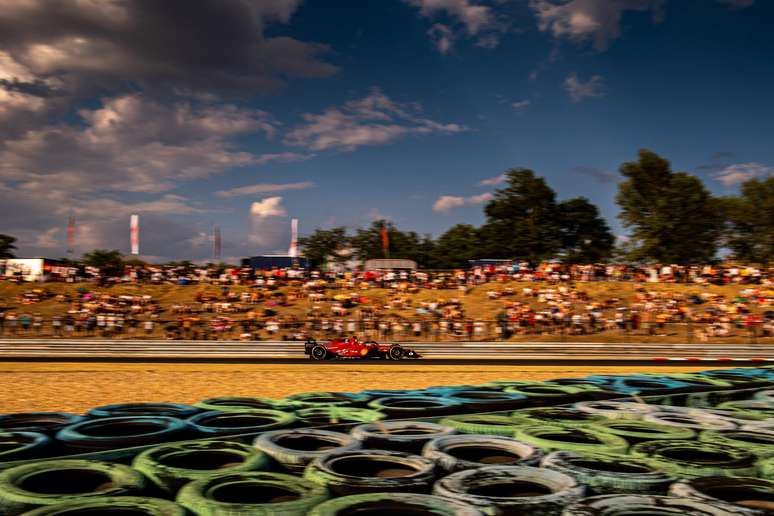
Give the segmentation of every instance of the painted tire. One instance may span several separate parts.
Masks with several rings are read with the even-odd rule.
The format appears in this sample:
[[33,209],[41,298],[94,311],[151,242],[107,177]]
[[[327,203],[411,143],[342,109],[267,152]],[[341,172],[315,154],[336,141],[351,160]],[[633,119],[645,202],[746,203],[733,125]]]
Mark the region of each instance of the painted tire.
[[[672,379],[682,381],[700,387],[706,386],[709,387],[731,387],[735,384],[731,381],[718,378],[714,378],[692,373],[671,373],[667,376]],[[643,376],[651,376],[646,374]]]
[[649,413],[653,412],[655,409],[649,405],[633,402],[607,401],[585,401],[573,404],[574,408],[581,411],[595,416],[599,416],[611,419],[640,419]]
[[30,463],[6,469],[0,473],[0,514],[9,515],[16,515],[38,507],[58,504],[71,501],[83,501],[97,497],[129,495],[140,493],[145,488],[145,480],[142,474],[125,465],[96,461],[66,459]]
[[462,408],[462,404],[458,401],[450,398],[446,398],[430,396],[402,396],[398,397],[390,397],[380,398],[372,401],[367,405],[372,409],[377,410],[388,415],[388,417],[405,418],[420,417],[452,413]]
[[734,447],[750,450],[757,456],[763,458],[774,457],[774,433],[743,431],[735,431],[715,432],[707,431],[699,434],[699,441],[720,444],[727,444]]
[[604,381],[603,389],[624,394],[654,394],[667,392],[677,390],[690,389],[696,387],[689,383],[682,381],[671,379],[666,376],[636,375],[623,375],[619,376],[607,375],[593,375],[586,379],[598,379]]
[[520,425],[541,423],[553,425],[562,425],[575,426],[584,425],[588,423],[605,420],[604,417],[572,408],[562,407],[539,407],[514,412],[510,415]]
[[641,442],[659,440],[692,439],[696,436],[696,432],[691,428],[653,423],[647,421],[633,420],[618,420],[614,419],[588,425],[587,428],[591,430],[596,430],[616,435],[625,439],[631,444],[636,444]]
[[73,501],[40,508],[24,513],[24,516],[72,516],[90,514],[96,515],[103,514],[129,514],[135,516],[145,515],[150,516],[186,516],[187,512],[183,507],[171,501],[155,498],[127,496],[101,498],[85,501]]
[[702,500],[696,500],[667,496],[641,495],[631,494],[633,495],[622,494],[624,495],[606,495],[587,498],[574,503],[565,509],[561,516],[616,516],[628,514],[636,515],[663,516],[687,515],[694,516],[738,516],[739,514],[732,505],[709,503]]
[[42,433],[52,436],[65,427],[85,420],[85,417],[68,413],[50,412],[32,412],[28,413],[16,413],[0,415],[0,431],[17,431]]
[[513,436],[519,424],[512,418],[507,416],[492,414],[472,414],[468,415],[463,415],[451,416],[441,419],[440,424],[456,429],[458,432],[466,434],[479,434],[501,436],[509,437]]
[[308,465],[304,473],[305,478],[328,488],[334,496],[345,496],[355,494],[386,492],[394,492],[429,493],[436,475],[436,465],[431,461],[423,457],[400,452],[380,450],[344,451],[342,452],[330,453],[318,458]]
[[573,477],[582,485],[586,486],[590,495],[614,494],[623,493],[652,494],[666,494],[670,485],[674,480],[671,476],[655,469],[644,461],[625,456],[594,454],[581,455],[570,452],[553,452],[545,457],[541,463],[541,467],[559,471]]
[[544,383],[535,385],[511,386],[503,388],[503,392],[523,395],[530,398],[558,398],[570,396],[576,396],[581,394],[600,390],[598,388],[578,385],[573,386]]
[[305,515],[310,509],[328,498],[328,492],[324,487],[297,477],[279,473],[257,472],[243,472],[245,473],[222,475],[187,483],[178,493],[177,502],[197,516],[281,515],[296,516]]
[[587,452],[608,453],[625,453],[629,445],[625,439],[608,433],[600,432],[595,433],[581,427],[569,427],[542,425],[532,425],[519,428],[515,434],[516,439],[529,443],[548,451],[573,451],[581,453]]
[[447,425],[417,421],[388,421],[358,425],[351,430],[351,435],[356,439],[363,442],[364,448],[390,450],[412,453],[419,453],[425,444],[433,439],[454,434],[458,431]]
[[480,468],[453,473],[441,479],[434,485],[433,494],[469,503],[489,514],[527,514],[537,516],[559,515],[563,507],[582,497],[584,490],[574,478],[556,471],[526,466],[488,466]]
[[365,409],[335,406],[301,409],[294,412],[300,423],[311,426],[327,425],[345,423],[366,423],[384,419],[388,416],[380,411]]
[[360,394],[344,392],[308,392],[291,395],[284,399],[289,405],[297,409],[310,408],[322,406],[356,406],[365,404],[370,398],[367,396]]
[[21,460],[39,458],[44,454],[51,442],[50,438],[44,434],[35,432],[0,432],[0,463]]
[[434,439],[427,443],[422,450],[423,456],[434,461],[443,470],[448,473],[477,468],[490,465],[529,466],[537,465],[543,457],[543,452],[534,446],[508,437],[485,435],[456,435]]
[[770,389],[768,390],[763,390],[756,393],[753,398],[754,400],[766,403],[770,405],[774,406],[774,389]]
[[760,461],[758,464],[760,475],[758,475],[762,478],[770,480],[774,480],[774,458],[768,458]]
[[282,407],[282,401],[267,398],[253,397],[218,397],[202,400],[194,405],[203,411],[241,412],[245,412],[257,409],[265,410],[266,409],[273,410]]
[[191,428],[186,421],[175,418],[160,416],[126,416],[122,417],[99,418],[85,421],[66,427],[56,434],[56,439],[70,450],[83,452],[116,449],[155,444],[176,440],[184,438]]
[[268,469],[269,461],[268,456],[252,447],[238,442],[201,440],[175,444],[164,445],[144,451],[133,460],[132,467],[141,472],[159,488],[168,493],[174,494],[187,482],[224,474]]
[[422,391],[418,390],[365,390],[358,393],[367,396],[372,399],[387,397],[414,396],[422,395]]
[[256,409],[249,412],[221,412],[215,411],[205,412],[192,417],[188,421],[194,431],[201,435],[209,436],[232,435],[245,433],[254,433],[288,427],[296,421],[296,417],[292,414],[276,410]]
[[308,429],[288,429],[261,433],[253,443],[256,448],[269,456],[283,467],[295,474],[300,474],[311,461],[329,452],[358,449],[362,446],[358,440],[348,434],[326,430]]
[[640,443],[632,447],[630,451],[632,456],[641,457],[645,459],[656,468],[671,474],[677,478],[694,478],[706,476],[755,476],[757,456],[746,450],[725,445],[691,441],[676,441],[652,441]]
[[768,418],[774,418],[774,405],[771,404],[764,401],[748,400],[743,400],[741,401],[730,401],[722,403],[717,406],[718,409],[745,412],[750,412]]
[[707,414],[700,414],[697,410],[694,414],[672,412],[667,411],[647,413],[644,417],[642,421],[661,425],[698,430],[732,430],[736,429],[738,425],[734,422],[720,416]]
[[459,501],[432,495],[400,493],[373,493],[347,496],[327,501],[315,507],[309,512],[307,516],[341,516],[357,514],[366,515],[372,513],[402,515],[408,514],[415,516],[483,516],[482,512],[470,505]]
[[194,415],[201,411],[199,408],[193,406],[173,403],[130,403],[126,404],[119,404],[107,405],[91,409],[87,415],[91,417],[110,417],[133,416],[162,416],[175,417],[184,419]]
[[[671,485],[670,494],[674,496],[689,498],[696,498],[714,502],[722,502],[736,506],[739,514],[752,515],[759,515],[772,514],[765,509],[774,509],[774,481],[756,478],[742,477],[706,477],[697,479],[681,481]],[[767,508],[764,504],[768,504]]]
[[474,411],[493,411],[515,409],[522,407],[527,403],[528,397],[524,395],[511,393],[495,390],[487,390],[480,389],[476,390],[465,390],[457,391],[449,395],[448,398],[458,401],[464,405],[467,410]]

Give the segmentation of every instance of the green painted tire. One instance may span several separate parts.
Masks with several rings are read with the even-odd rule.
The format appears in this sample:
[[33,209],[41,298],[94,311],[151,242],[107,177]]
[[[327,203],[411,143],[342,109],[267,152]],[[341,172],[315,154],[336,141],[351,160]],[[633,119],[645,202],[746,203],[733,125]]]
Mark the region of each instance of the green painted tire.
[[418,421],[387,421],[358,425],[351,430],[351,436],[362,442],[364,447],[370,449],[391,450],[410,453],[420,453],[424,445],[432,439],[448,436],[458,432],[455,428],[441,424]]
[[590,452],[613,454],[624,454],[629,446],[628,442],[619,436],[602,432],[593,432],[581,427],[570,427],[543,425],[532,425],[519,428],[514,437],[519,440],[532,444],[546,451],[574,451],[579,453]]
[[367,493],[392,492],[428,493],[435,479],[437,469],[435,463],[423,457],[400,452],[381,450],[353,450],[326,454],[316,459],[305,468],[304,478],[328,488],[334,497]]
[[447,397],[433,396],[401,396],[399,397],[389,397],[376,399],[368,403],[369,408],[373,409],[386,414],[391,418],[411,418],[424,417],[454,413],[458,411],[464,411],[463,404],[459,401]]
[[664,496],[629,494],[621,494],[619,495],[606,495],[590,497],[576,502],[567,507],[560,515],[565,516],[613,516],[632,515],[665,516],[687,515],[694,516],[740,516],[733,506],[726,504],[712,503],[702,500]]
[[292,413],[288,413],[277,410],[255,409],[248,412],[227,412],[211,411],[198,414],[188,420],[193,430],[201,435],[210,437],[215,436],[255,433],[288,427],[296,422],[296,418]]
[[509,437],[513,436],[519,424],[513,418],[506,416],[491,414],[471,414],[467,415],[461,415],[449,416],[441,419],[440,424],[456,429],[459,432],[466,434],[479,434],[501,436]]
[[703,442],[674,440],[676,441],[652,441],[639,443],[631,448],[630,455],[637,457],[641,457],[656,468],[671,474],[678,478],[696,478],[706,476],[755,476],[757,472],[756,462],[759,458],[751,451],[725,445]]
[[567,396],[571,396],[591,392],[597,392],[602,390],[595,386],[572,385],[564,385],[543,383],[534,385],[510,386],[503,388],[503,392],[515,394],[520,394],[527,397],[534,398],[559,398]]
[[666,411],[648,413],[643,417],[643,421],[665,426],[673,426],[679,428],[693,429],[698,431],[705,430],[735,430],[738,426],[736,423],[723,417],[712,414],[702,414],[697,411],[692,414]]
[[311,510],[307,516],[341,516],[357,514],[386,514],[420,516],[484,516],[484,514],[476,508],[468,504],[455,500],[437,496],[422,494],[396,493],[369,493],[342,497],[324,502]]
[[543,452],[535,446],[508,437],[487,435],[453,435],[434,439],[426,444],[421,452],[423,456],[434,461],[440,468],[448,473],[494,465],[509,466],[536,466],[543,457]]
[[0,472],[0,515],[16,515],[38,507],[57,504],[70,501],[83,501],[97,497],[104,497],[139,494],[145,487],[146,483],[142,474],[125,465],[96,461],[73,459],[63,459],[37,462],[15,466]]
[[315,426],[345,423],[366,423],[385,419],[387,416],[382,412],[375,410],[335,406],[300,409],[294,412],[300,423],[310,426]]
[[771,404],[764,401],[752,400],[742,400],[740,401],[730,401],[722,403],[717,406],[718,409],[745,412],[749,412],[768,418],[774,418],[774,405]]
[[696,436],[696,432],[690,428],[658,424],[639,420],[612,419],[591,424],[586,427],[591,430],[596,430],[616,435],[625,439],[632,445],[645,441],[662,440],[687,439],[692,439]]
[[533,424],[544,424],[565,426],[582,426],[593,422],[606,420],[606,418],[587,412],[571,408],[563,407],[539,407],[513,412],[510,417],[520,425]]
[[749,450],[759,457],[762,458],[774,457],[774,433],[733,430],[732,431],[718,432],[706,431],[699,434],[698,440],[702,442],[709,442],[719,444],[726,444],[735,447]]
[[703,499],[712,502],[722,502],[736,506],[739,514],[750,515],[763,515],[767,513],[767,509],[774,507],[774,481],[757,478],[745,477],[704,477],[697,479],[680,481],[672,485],[670,489],[670,494],[679,497]]
[[487,514],[547,516],[560,514],[561,509],[579,498],[584,494],[584,488],[572,477],[559,472],[547,469],[525,466],[488,466],[480,468],[462,471],[445,476],[434,484],[433,494],[461,501],[478,507]]
[[197,402],[194,406],[204,411],[241,412],[248,412],[257,409],[265,410],[266,409],[272,410],[282,408],[284,404],[282,400],[278,400],[258,397],[217,397],[207,399]]
[[573,404],[575,409],[597,416],[613,419],[640,419],[655,410],[653,406],[641,403],[632,402],[610,401],[586,401]]
[[371,398],[367,395],[345,392],[305,392],[291,395],[283,399],[289,406],[298,409],[310,408],[322,406],[345,406],[352,407],[365,405]]
[[40,458],[50,445],[51,439],[44,434],[36,432],[4,432],[0,431],[0,463],[21,460]]
[[578,454],[570,452],[553,452],[545,457],[541,463],[541,467],[558,471],[573,477],[582,485],[586,486],[591,495],[616,494],[626,493],[633,494],[666,494],[668,489],[674,478],[666,473],[657,470],[645,462],[628,456],[595,454]]
[[330,452],[357,449],[361,448],[361,442],[352,436],[345,433],[307,428],[271,431],[260,434],[253,443],[255,447],[265,453],[284,468],[295,474],[301,474],[307,465],[316,458]]
[[123,514],[129,514],[133,516],[186,516],[187,512],[183,507],[171,501],[155,498],[128,496],[109,497],[94,499],[86,501],[73,501],[40,508],[24,513],[24,516],[61,516]]
[[759,461],[758,466],[761,479],[762,478],[770,480],[774,480],[774,458],[770,457]]
[[154,484],[167,493],[174,494],[185,484],[192,481],[230,473],[269,469],[269,456],[254,448],[238,442],[203,440],[164,445],[144,451],[133,460],[132,467],[146,476]]
[[197,516],[300,516],[305,515],[311,508],[328,499],[328,491],[322,486],[294,476],[279,473],[257,472],[224,475],[190,482],[178,492],[177,502]]

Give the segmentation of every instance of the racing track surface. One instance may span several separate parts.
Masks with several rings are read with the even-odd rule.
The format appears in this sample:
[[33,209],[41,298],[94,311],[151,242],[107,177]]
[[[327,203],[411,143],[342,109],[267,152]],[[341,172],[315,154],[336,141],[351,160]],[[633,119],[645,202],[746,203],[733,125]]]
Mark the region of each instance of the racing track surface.
[[[774,363],[774,344],[719,344],[697,343],[673,344],[642,343],[546,342],[416,342],[400,344],[414,349],[424,357],[419,360],[404,360],[411,363],[448,364],[491,364],[554,363],[561,362],[583,364],[657,364],[720,363],[733,362],[735,366]],[[226,341],[109,340],[104,339],[0,339],[0,361],[135,362],[284,363],[311,362],[303,352],[303,342],[269,341],[254,342]],[[359,360],[358,363],[395,364],[403,363],[378,360]],[[351,360],[332,360],[319,363],[324,364],[351,363]]]

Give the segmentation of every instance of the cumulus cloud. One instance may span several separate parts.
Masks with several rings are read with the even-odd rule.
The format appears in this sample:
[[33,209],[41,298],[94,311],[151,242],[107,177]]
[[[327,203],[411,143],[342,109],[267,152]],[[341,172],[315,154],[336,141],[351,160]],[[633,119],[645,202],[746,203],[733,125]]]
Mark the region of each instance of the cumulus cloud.
[[440,196],[434,203],[432,207],[433,211],[441,213],[445,213],[457,208],[469,205],[474,205],[486,203],[494,198],[493,194],[487,192],[482,194],[465,197],[444,195]]
[[605,89],[604,78],[598,75],[594,75],[586,82],[579,78],[576,73],[571,73],[565,80],[563,85],[568,94],[573,102],[579,102],[587,98],[601,97],[605,95]]
[[343,106],[330,108],[319,114],[307,113],[302,115],[305,123],[291,131],[285,138],[285,142],[290,145],[304,147],[314,151],[333,149],[347,151],[351,151],[363,146],[387,144],[407,135],[430,134],[455,134],[469,130],[465,126],[454,123],[440,123],[422,116],[420,106],[415,103],[401,103],[393,101],[378,89],[374,89],[369,95],[361,99],[346,102]]
[[655,20],[660,20],[663,0],[572,0],[564,2],[558,2],[554,0],[530,0],[530,6],[537,16],[539,30],[549,32],[556,38],[565,38],[575,41],[593,40],[595,48],[602,50],[607,49],[611,41],[620,37],[621,31],[620,27],[622,14],[626,11],[653,11]]
[[219,197],[233,197],[247,195],[251,195],[280,192],[291,190],[298,190],[312,188],[315,184],[309,180],[302,182],[277,184],[267,183],[263,183],[234,188],[233,189],[218,191],[215,195]]
[[488,48],[498,47],[500,35],[508,30],[508,25],[498,18],[493,9],[474,0],[405,0],[408,4],[418,8],[420,16],[433,20],[445,15],[450,23],[437,23],[427,32],[431,39],[440,52],[445,54],[450,51],[457,36],[455,30],[450,24],[458,25],[467,37],[475,37],[477,46]]
[[288,240],[289,224],[287,212],[282,204],[283,198],[279,196],[273,196],[252,203],[250,209],[250,218],[249,222],[250,230],[248,237],[249,243],[255,246],[262,252],[275,252],[282,248]]
[[774,167],[767,166],[754,162],[729,165],[714,174],[713,178],[727,187],[735,186],[755,178],[766,178],[774,176]]
[[479,182],[479,185],[484,186],[495,186],[504,183],[507,179],[507,174],[500,174],[500,175],[489,178],[484,179]]

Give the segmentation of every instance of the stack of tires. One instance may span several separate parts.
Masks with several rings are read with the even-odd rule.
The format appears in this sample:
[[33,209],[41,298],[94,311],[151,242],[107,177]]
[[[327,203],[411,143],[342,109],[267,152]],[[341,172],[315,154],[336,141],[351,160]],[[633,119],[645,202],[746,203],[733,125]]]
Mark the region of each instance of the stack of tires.
[[[727,370],[695,375],[596,376],[574,381],[536,382],[502,381],[481,385],[441,386],[411,391],[387,391],[300,393],[278,401],[264,398],[213,398],[191,405],[150,403],[98,407],[84,416],[54,413],[0,415],[0,515],[51,515],[104,514],[149,515],[374,515],[378,514],[583,516],[590,515],[762,515],[774,512],[774,369],[763,368],[754,370]],[[711,392],[725,393],[704,398],[704,407],[664,404],[682,393]],[[56,454],[85,452],[89,455],[57,459]],[[612,399],[610,392],[639,395],[634,398]]]

